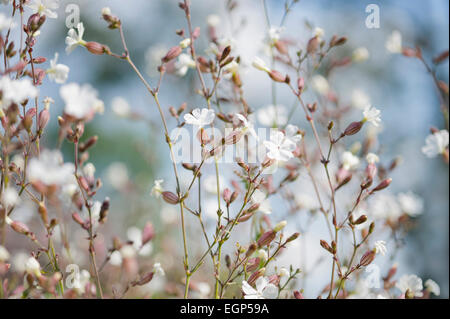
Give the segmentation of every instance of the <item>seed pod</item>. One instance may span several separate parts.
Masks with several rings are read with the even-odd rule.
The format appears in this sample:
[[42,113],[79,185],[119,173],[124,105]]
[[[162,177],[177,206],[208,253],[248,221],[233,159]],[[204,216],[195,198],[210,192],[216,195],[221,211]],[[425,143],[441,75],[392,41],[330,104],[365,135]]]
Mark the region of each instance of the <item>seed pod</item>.
[[360,261],[360,265],[362,266],[366,266],[370,265],[373,261],[375,257],[376,253],[372,250],[367,252],[361,257]]
[[278,71],[274,70],[272,70],[268,73],[270,78],[276,82],[278,82],[282,83],[286,82],[287,77]]
[[167,63],[172,60],[178,57],[182,52],[182,48],[180,46],[176,46],[169,49],[169,50],[166,54],[162,59],[163,64],[164,63]]
[[257,249],[257,245],[254,243],[252,243],[249,247],[247,251],[245,257],[246,255],[246,259],[247,258],[253,254],[256,250]]
[[307,48],[307,53],[310,54],[311,54],[317,51],[319,44],[319,40],[317,36],[316,36],[312,38],[308,41]]
[[346,136],[350,136],[355,134],[359,132],[361,129],[364,123],[361,121],[357,122],[352,122],[345,130],[343,134]]
[[258,246],[258,247],[262,247],[270,245],[271,242],[275,239],[276,235],[277,232],[273,230],[269,230],[261,235],[257,242]]
[[175,205],[179,203],[179,199],[178,196],[173,193],[169,191],[164,191],[163,193],[162,191],[162,196],[165,201],[170,204]]
[[361,215],[357,220],[352,223],[355,225],[359,225],[367,221],[367,216],[365,215]]
[[325,240],[320,240],[320,244],[322,247],[323,248],[332,254],[334,254],[333,251],[333,250]]
[[91,53],[97,55],[101,55],[105,53],[107,51],[106,46],[101,44],[97,42],[89,42],[87,43],[86,44],[86,49]]

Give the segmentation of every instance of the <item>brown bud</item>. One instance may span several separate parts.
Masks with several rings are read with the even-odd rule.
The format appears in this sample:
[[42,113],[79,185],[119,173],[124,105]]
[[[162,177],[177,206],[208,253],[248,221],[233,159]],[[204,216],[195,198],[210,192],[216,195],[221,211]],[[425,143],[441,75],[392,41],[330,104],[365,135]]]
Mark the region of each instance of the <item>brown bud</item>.
[[30,230],[29,230],[28,226],[21,222],[17,221],[13,221],[11,224],[11,228],[18,233],[25,235],[29,235],[30,234]]
[[38,211],[45,226],[47,227],[48,225],[48,215],[47,210],[44,204],[45,203],[41,203],[43,202],[39,203]]
[[360,264],[362,266],[366,266],[370,265],[373,261],[375,257],[376,253],[372,250],[367,252],[361,257],[359,265]]
[[258,247],[262,247],[270,245],[270,243],[274,240],[276,236],[276,232],[273,230],[269,230],[261,235],[262,236],[257,240]]
[[178,196],[173,193],[169,191],[164,191],[163,193],[162,191],[162,196],[165,201],[170,204],[175,205],[179,203],[179,199]]
[[246,253],[246,257],[248,258],[250,256],[256,251],[257,247],[258,246],[254,243],[252,243],[249,247]]
[[294,291],[293,294],[294,294],[294,298],[297,299],[304,299],[303,295],[298,291]]
[[446,60],[447,58],[448,60],[449,54],[449,50],[447,50],[443,52],[437,56],[433,59],[433,63],[438,64]]
[[361,215],[357,220],[352,223],[355,225],[359,225],[367,221],[367,216],[365,215]]
[[110,202],[109,198],[107,196],[103,202],[101,207],[100,212],[99,222],[101,223],[105,223],[107,219],[107,217],[109,212]]
[[97,42],[88,42],[87,44],[86,42],[86,47],[89,52],[96,55],[101,55],[107,52],[107,47]]
[[287,238],[286,243],[291,242],[297,239],[300,235],[301,234],[297,232],[295,233],[289,237]]
[[333,250],[325,240],[320,240],[320,244],[322,247],[323,248],[332,254],[334,254]]
[[392,178],[389,178],[384,180],[374,188],[371,192],[372,193],[382,190],[386,188],[391,184],[392,180]]
[[355,134],[359,132],[361,129],[364,123],[361,121],[359,122],[353,122],[349,125],[348,126],[345,130],[343,134],[346,136],[350,136]]
[[270,78],[276,82],[285,83],[287,78],[286,75],[284,75],[278,71],[274,70],[272,70],[268,73]]
[[172,47],[162,59],[162,62],[165,63],[166,63],[178,57],[182,52],[182,48],[179,46],[174,46],[176,47]]
[[307,48],[307,53],[310,54],[311,54],[317,51],[319,44],[319,40],[317,36],[316,36],[312,38],[308,41]]

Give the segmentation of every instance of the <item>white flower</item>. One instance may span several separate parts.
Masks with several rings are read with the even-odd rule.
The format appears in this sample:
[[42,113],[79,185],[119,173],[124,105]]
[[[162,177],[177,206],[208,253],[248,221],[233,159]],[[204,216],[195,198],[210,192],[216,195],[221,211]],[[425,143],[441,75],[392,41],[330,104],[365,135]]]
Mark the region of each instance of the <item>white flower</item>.
[[129,180],[129,177],[128,170],[125,164],[120,162],[115,162],[111,164],[110,164],[106,172],[107,178],[112,187],[116,189],[116,190],[120,190],[124,188],[127,184]]
[[28,164],[27,171],[28,177],[31,182],[40,182],[47,186],[54,185],[61,186],[73,180],[74,166],[72,163],[64,163],[62,155],[58,150],[45,150],[40,154],[39,158],[35,157],[30,160]]
[[10,257],[10,255],[8,251],[4,246],[0,245],[0,262],[3,262],[9,259]]
[[191,68],[195,68],[196,65],[194,60],[192,59],[190,55],[183,53],[181,54],[180,54],[175,64],[174,65],[176,71],[175,72],[178,76],[182,77],[186,74],[190,67]]
[[151,254],[153,250],[153,245],[151,242],[147,242],[144,246],[142,240],[142,230],[136,227],[130,227],[127,231],[127,236],[129,240],[133,243],[132,245],[134,249],[138,252],[140,256],[147,256]]
[[278,288],[274,285],[269,283],[269,280],[265,277],[261,277],[256,280],[255,286],[256,284],[256,290],[252,287],[245,281],[242,282],[242,289],[244,293],[244,299],[275,299],[278,295]]
[[120,97],[115,97],[112,101],[112,109],[115,114],[120,117],[127,117],[130,113],[130,108],[131,110],[129,103],[124,98]]
[[245,134],[250,133],[254,138],[258,139],[258,137],[254,128],[254,125],[241,114],[238,113],[234,115],[242,122],[242,128],[241,130],[243,134]]
[[321,75],[316,75],[312,77],[311,82],[311,87],[318,93],[322,95],[325,95],[329,93],[330,89],[329,84],[326,78]]
[[279,269],[278,272],[278,276],[281,277],[289,277],[290,273],[289,272],[286,268],[283,267]]
[[403,294],[407,294],[407,296],[411,298],[414,297],[422,297],[423,295],[423,291],[422,293],[423,288],[422,279],[417,276],[412,274],[413,275],[404,275],[397,281],[396,286]]
[[325,32],[324,31],[322,28],[318,27],[317,27],[313,30],[312,35],[313,37],[317,37],[319,40],[323,37]]
[[71,28],[68,32],[65,42],[67,46],[66,49],[66,53],[69,54],[78,46],[80,45],[84,45],[87,43],[83,40],[84,30],[85,32],[84,26],[82,22],[79,22],[77,26],[77,31],[74,30],[76,29]]
[[265,214],[271,214],[272,210],[272,208],[270,202],[267,198],[266,194],[258,189],[256,189],[253,194],[251,200],[252,204],[259,204],[259,206],[258,211],[259,211]]
[[2,13],[0,11],[0,32],[4,31],[2,30],[7,30],[10,28],[12,29],[14,26],[15,28],[15,23],[14,23],[12,18],[8,17]]
[[402,215],[402,211],[400,206],[395,196],[390,194],[382,193],[378,195],[372,203],[370,211],[375,219],[384,219],[395,222]]
[[5,209],[6,208],[11,207],[16,205],[20,202],[20,198],[17,192],[14,188],[10,186],[3,191],[1,198],[2,203]]
[[190,38],[187,38],[183,39],[183,40],[179,42],[179,46],[183,49],[184,49],[190,46],[191,42],[191,39]]
[[157,69],[158,67],[161,63],[161,59],[165,56],[168,50],[166,46],[161,44],[157,44],[157,45],[150,47],[147,51],[145,55],[146,65],[146,72],[151,76],[155,76],[159,75],[159,73]]
[[84,295],[87,283],[89,283],[91,276],[89,272],[85,269],[84,269],[82,270],[81,270],[79,275],[77,279],[78,279],[78,281],[76,287],[74,287],[77,292]]
[[359,47],[353,51],[352,58],[353,61],[358,62],[363,62],[367,60],[369,58],[370,54],[367,48],[363,47]]
[[30,79],[11,80],[8,76],[3,76],[0,80],[0,92],[2,93],[0,99],[0,109],[5,109],[9,107],[12,103],[19,104],[29,99],[33,99],[37,97],[39,92],[37,88],[33,85]]
[[296,204],[297,204],[300,209],[312,210],[318,208],[319,205],[318,204],[316,200],[311,196],[305,193],[299,193],[299,192],[294,195],[295,197],[294,199]]
[[352,154],[351,152],[347,151],[341,154],[341,161],[344,169],[346,170],[350,170],[356,168],[359,164],[360,161],[358,157]]
[[274,126],[283,126],[287,123],[288,119],[287,109],[282,105],[270,105],[257,111],[257,119],[262,125],[271,127]]
[[54,59],[50,61],[50,68],[46,70],[46,72],[51,80],[55,81],[56,83],[61,84],[65,83],[68,77],[68,74],[70,70],[69,67],[63,64],[57,64],[58,57],[58,53],[55,53],[55,55]]
[[214,110],[209,109],[205,108],[201,109],[197,108],[192,111],[192,114],[186,114],[184,115],[184,119],[188,125],[189,124],[190,124],[195,126],[199,128],[203,128],[202,127],[210,124],[214,121],[215,115],[215,114]]
[[112,13],[110,8],[108,7],[104,7],[103,9],[102,7],[101,14],[104,15],[111,15]]
[[252,64],[252,66],[259,70],[267,72],[271,72],[271,71],[266,64],[262,59],[258,57],[254,57]]
[[355,89],[354,91],[353,89],[351,101],[352,106],[358,109],[363,109],[369,105],[370,105],[370,99],[363,91],[359,89]]
[[40,265],[38,261],[33,257],[31,257],[26,261],[25,266],[26,272],[29,274],[34,274],[32,275],[40,276]]
[[156,197],[159,197],[163,191],[162,184],[164,181],[163,179],[159,179],[154,181],[154,186],[152,187],[151,194],[152,195]]
[[61,87],[60,94],[65,103],[64,112],[69,115],[78,119],[85,119],[91,117],[96,113],[102,113],[104,108],[103,102],[97,98],[97,91],[87,84],[81,86],[75,83],[71,83]]
[[261,262],[264,262],[268,260],[268,254],[264,249],[260,249],[257,251],[257,255]]
[[375,250],[377,254],[380,254],[384,256],[386,254],[387,250],[386,246],[386,242],[382,240],[379,240],[374,243]]
[[94,165],[95,164],[90,163],[86,163],[83,168],[83,172],[85,176],[86,177],[90,178],[94,178],[94,176],[96,169]]
[[423,212],[424,204],[422,199],[418,196],[410,191],[406,193],[400,193],[397,195],[398,201],[403,212],[407,214],[412,217],[418,216],[419,215]]
[[110,255],[109,263],[114,266],[120,266],[122,263],[122,256],[120,252],[116,250]]
[[271,130],[270,135],[270,140],[262,142],[268,151],[267,156],[271,159],[279,161],[287,161],[294,156],[292,152],[296,149],[296,143],[286,138],[283,132],[274,130]]
[[238,73],[240,65],[234,59],[233,61],[229,63],[222,68],[225,76],[227,79],[231,78],[231,75]]
[[449,144],[449,132],[446,130],[442,130],[440,131],[439,131],[429,135],[426,139],[426,145],[422,147],[422,151],[427,157],[432,158],[444,153]]
[[298,143],[301,141],[303,136],[300,134],[299,133],[299,129],[298,127],[294,125],[288,124],[286,127],[285,131],[286,135],[286,139],[288,139],[297,144]]
[[363,114],[364,118],[363,121],[367,121],[371,123],[375,126],[378,127],[381,122],[381,115],[380,117],[381,111],[369,105],[364,109]]
[[440,288],[438,284],[434,281],[431,279],[429,279],[425,281],[425,286],[427,290],[431,293],[432,293],[437,296],[441,295],[440,294]]
[[401,33],[397,30],[394,30],[388,38],[385,44],[386,49],[391,53],[402,53],[402,37]]
[[370,164],[374,164],[379,162],[379,158],[376,154],[372,153],[368,153],[366,156],[366,161]]
[[28,4],[27,6],[31,8],[34,12],[35,13],[39,13],[40,15],[44,15],[48,17],[49,18],[54,18],[54,19],[58,17],[57,13],[53,11],[59,8],[59,0],[32,0],[32,3]]
[[153,266],[153,271],[155,275],[155,276],[160,277],[161,277],[165,276],[165,272],[160,263],[155,263]]
[[268,43],[269,45],[273,45],[280,39],[281,35],[281,33],[286,29],[283,27],[270,26],[268,33]]
[[133,258],[136,256],[136,252],[133,246],[128,245],[124,245],[119,251],[123,259],[128,259]]
[[220,24],[221,20],[219,16],[215,14],[210,14],[212,15],[208,15],[207,19],[207,23],[209,27],[216,27]]

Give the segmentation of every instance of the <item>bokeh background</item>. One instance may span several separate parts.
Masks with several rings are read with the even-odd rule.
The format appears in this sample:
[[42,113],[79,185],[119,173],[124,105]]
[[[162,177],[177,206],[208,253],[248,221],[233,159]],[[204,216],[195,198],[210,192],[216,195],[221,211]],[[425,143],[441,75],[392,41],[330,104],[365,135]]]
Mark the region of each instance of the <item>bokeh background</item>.
[[[449,266],[448,227],[448,166],[438,160],[428,159],[420,152],[431,125],[443,127],[438,98],[431,79],[420,62],[402,56],[389,54],[383,45],[392,30],[400,30],[406,46],[420,45],[427,60],[449,47],[449,2],[445,0],[421,1],[301,0],[288,17],[284,35],[306,44],[311,33],[307,25],[323,27],[326,39],[335,34],[348,36],[349,42],[335,52],[338,56],[348,54],[355,48],[363,46],[370,51],[370,59],[338,74],[339,78],[333,80],[333,85],[341,96],[350,98],[353,89],[359,88],[369,95],[373,104],[383,112],[383,131],[380,136],[383,154],[388,158],[399,156],[403,158],[402,165],[394,172],[393,192],[412,190],[426,201],[424,212],[417,220],[417,225],[405,239],[407,246],[396,258],[399,264],[399,273],[414,273],[423,279],[432,278],[441,285],[441,297],[448,297]],[[163,266],[181,269],[181,254],[169,254],[182,248],[178,238],[178,214],[149,195],[154,178],[164,178],[167,186],[173,186],[172,174],[155,107],[136,76],[127,65],[111,58],[94,56],[79,48],[68,57],[64,51],[66,31],[64,9],[69,2],[79,4],[81,17],[86,29],[85,38],[107,44],[115,51],[120,51],[120,39],[117,33],[107,29],[100,16],[100,10],[107,5],[122,19],[126,38],[133,58],[140,69],[147,70],[154,48],[169,48],[180,40],[174,31],[185,27],[185,20],[176,0],[82,0],[77,1],[62,1],[58,19],[47,21],[41,40],[35,50],[41,55],[50,57],[56,52],[60,52],[60,62],[70,66],[69,82],[89,83],[95,87],[106,106],[105,113],[87,125],[87,135],[100,135],[100,140],[90,155],[105,184],[99,197],[109,195],[112,201],[108,231],[126,238],[128,228],[135,225],[141,227],[148,219],[155,224],[158,234],[165,234],[163,243],[156,237],[154,248],[155,259],[164,258]],[[266,23],[261,0],[241,0],[231,16],[226,13],[224,0],[193,0],[192,5],[193,25],[205,27],[208,14],[216,14],[221,17],[220,34],[227,37],[233,36],[241,58],[249,64],[254,55],[260,54],[262,41],[266,32]],[[201,100],[192,93],[195,75],[191,70],[183,79],[168,75],[162,87],[160,97],[162,104],[178,106],[185,101],[191,107],[203,107]],[[247,100],[254,110],[270,104],[270,83],[249,67],[243,75]],[[114,98],[119,96],[126,99],[134,111],[142,115],[139,121],[127,121],[112,113],[111,104]],[[63,107],[57,84],[47,83],[42,87],[41,96],[52,96],[56,102],[51,111],[53,116],[60,114]],[[379,4],[381,17],[379,29],[367,29],[365,8],[370,3]],[[278,25],[284,10],[284,0],[270,0],[268,4],[271,22]],[[328,280],[328,276],[310,281],[307,289],[311,289],[309,297],[314,297]],[[51,148],[56,146],[57,127],[54,120],[44,145]],[[438,68],[438,77],[448,83],[448,61]],[[279,91],[279,102],[288,106],[293,102],[292,96]],[[295,124],[305,126],[300,112],[294,115]],[[281,262],[300,263],[295,253]],[[200,52],[208,46],[206,39],[198,41]],[[320,249],[313,236],[310,241],[315,245],[308,254]],[[284,209],[282,203],[274,202],[275,211]],[[151,71],[146,73],[154,84],[156,79]],[[121,187],[127,179],[133,187]],[[71,156],[71,150],[65,149],[67,156]]]

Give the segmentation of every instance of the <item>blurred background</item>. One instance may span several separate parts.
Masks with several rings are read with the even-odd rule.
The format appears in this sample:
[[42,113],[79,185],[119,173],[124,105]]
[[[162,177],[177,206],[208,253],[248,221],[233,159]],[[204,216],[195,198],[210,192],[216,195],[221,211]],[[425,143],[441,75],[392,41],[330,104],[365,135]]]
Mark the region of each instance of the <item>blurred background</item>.
[[[441,297],[448,298],[449,280],[449,233],[448,166],[438,160],[429,160],[420,152],[431,125],[442,129],[444,125],[439,108],[439,101],[431,77],[417,60],[386,52],[385,42],[394,29],[402,33],[404,46],[420,45],[427,61],[449,47],[449,2],[445,0],[421,1],[301,0],[287,18],[283,36],[306,44],[311,35],[310,28],[319,27],[325,31],[324,37],[328,39],[334,34],[348,37],[348,44],[335,50],[337,56],[349,55],[355,48],[366,47],[370,53],[369,60],[337,73],[332,81],[332,85],[342,98],[350,103],[353,90],[359,89],[368,95],[373,105],[382,110],[383,130],[379,137],[383,156],[389,159],[400,155],[404,160],[393,176],[393,193],[412,191],[424,199],[424,213],[416,219],[417,223],[404,240],[407,246],[394,258],[399,266],[398,274],[413,273],[424,279],[431,278],[441,285]],[[127,238],[133,225],[141,228],[149,220],[155,225],[157,235],[153,244],[152,258],[162,263],[164,268],[181,273],[181,243],[178,238],[178,212],[149,195],[154,179],[165,179],[165,187],[175,189],[168,154],[154,103],[128,65],[112,58],[92,56],[82,49],[75,50],[70,56],[66,56],[64,40],[67,33],[65,7],[74,1],[62,1],[57,20],[47,21],[44,34],[35,50],[42,56],[52,57],[56,51],[60,54],[59,62],[70,66],[69,82],[88,83],[94,86],[105,103],[105,113],[88,124],[85,135],[99,135],[99,142],[90,154],[97,169],[96,175],[103,178],[104,186],[98,197],[107,196],[111,197],[111,210],[107,233]],[[81,20],[86,27],[85,39],[107,44],[115,52],[122,52],[118,32],[108,30],[100,15],[101,9],[107,5],[123,21],[125,34],[132,57],[140,69],[145,71],[152,84],[156,84],[155,57],[180,41],[174,30],[186,27],[185,19],[175,0],[82,0],[75,2],[80,8]],[[192,17],[194,26],[206,27],[208,15],[215,14],[220,17],[219,32],[223,37],[233,37],[237,50],[245,64],[250,65],[254,55],[262,55],[262,43],[267,31],[262,0],[237,1],[238,7],[230,14],[226,11],[226,0],[194,0],[192,4]],[[166,76],[159,95],[163,106],[178,106],[188,101],[188,108],[205,107],[199,97],[193,94],[192,87],[197,87],[194,72],[190,71],[184,77]],[[271,103],[270,82],[249,66],[242,76],[247,101],[254,110]],[[41,96],[52,96],[56,102],[51,109],[53,123],[44,145],[50,148],[56,147],[57,128],[55,116],[60,114],[63,107],[57,83],[46,83],[41,89]],[[321,254],[318,240],[324,230],[317,226],[317,230],[305,242],[312,242],[308,252],[294,253],[280,258],[280,263],[302,265],[302,258],[311,259]],[[125,99],[136,113],[140,114],[139,120],[126,120],[113,113],[112,106],[117,97]],[[380,6],[380,29],[368,29],[365,25],[367,14],[364,9],[370,2]],[[269,19],[274,25],[279,24],[284,12],[284,0],[268,0]],[[307,297],[315,297],[329,280],[327,271],[326,278],[317,278],[301,285],[308,291]],[[437,76],[448,84],[448,61],[437,70]],[[279,90],[279,103],[289,106],[293,103],[293,97]],[[306,127],[302,114],[296,112],[293,122],[300,127]],[[199,52],[203,52],[208,46],[206,37],[202,37],[197,44]],[[272,204],[275,214],[284,207],[276,200]],[[298,231],[295,221],[289,230]],[[194,239],[195,225],[189,231]],[[71,157],[71,150],[65,149],[67,157]],[[103,238],[109,245],[110,237]]]

